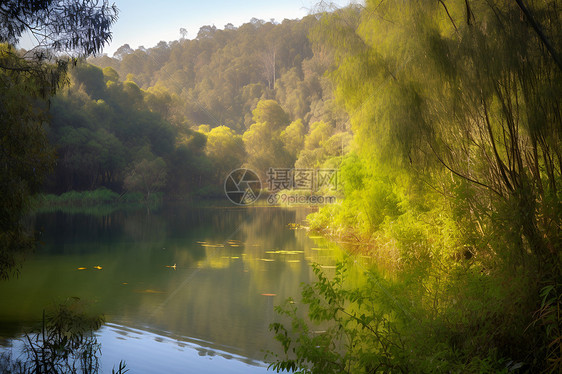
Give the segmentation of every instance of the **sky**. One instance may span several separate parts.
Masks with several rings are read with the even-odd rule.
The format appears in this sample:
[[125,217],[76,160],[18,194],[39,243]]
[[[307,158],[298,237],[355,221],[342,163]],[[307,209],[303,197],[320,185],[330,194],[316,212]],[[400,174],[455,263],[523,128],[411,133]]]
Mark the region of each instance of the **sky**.
[[[175,0],[113,0],[119,9],[119,18],[112,28],[113,40],[102,52],[112,56],[116,49],[127,43],[134,49],[143,46],[147,48],[153,47],[160,41],[171,41],[180,39],[180,28],[184,28],[188,31],[187,38],[191,39],[196,37],[200,27],[206,25],[213,25],[222,30],[226,24],[231,23],[235,26],[239,26],[250,21],[253,17],[268,21],[273,18],[279,23],[286,19],[295,19],[304,17],[314,8],[319,0],[230,0],[191,0],[187,1]],[[337,6],[344,6],[350,3],[350,0],[330,0]]]

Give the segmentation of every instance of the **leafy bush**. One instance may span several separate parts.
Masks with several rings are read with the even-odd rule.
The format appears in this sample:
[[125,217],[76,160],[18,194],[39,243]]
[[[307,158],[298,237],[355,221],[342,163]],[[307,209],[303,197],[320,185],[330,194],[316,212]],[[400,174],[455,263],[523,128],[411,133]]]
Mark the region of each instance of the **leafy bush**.
[[[379,271],[362,269],[354,260],[337,264],[334,276],[328,276],[319,265],[312,266],[318,279],[315,283],[303,286],[302,299],[298,301],[290,299],[275,309],[282,318],[288,318],[289,322],[277,322],[269,325],[283,349],[283,355],[269,354],[276,359],[269,367],[276,371],[292,371],[300,373],[505,373],[528,369],[532,363],[511,359],[509,354],[517,354],[522,341],[525,322],[516,318],[522,315],[510,307],[512,299],[520,300],[515,293],[506,291],[507,287],[478,271],[452,271],[449,279],[434,272],[428,277],[424,269],[417,269],[398,277],[383,277]],[[533,345],[532,334],[525,337]],[[545,308],[551,307],[552,303],[545,302]],[[302,316],[305,310],[307,318]]]

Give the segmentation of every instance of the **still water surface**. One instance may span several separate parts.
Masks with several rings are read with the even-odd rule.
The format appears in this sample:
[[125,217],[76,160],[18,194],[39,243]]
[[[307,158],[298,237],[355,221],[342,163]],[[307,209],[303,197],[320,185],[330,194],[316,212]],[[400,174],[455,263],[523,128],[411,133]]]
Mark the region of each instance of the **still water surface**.
[[17,349],[22,332],[40,320],[44,308],[74,296],[90,302],[92,310],[104,314],[107,322],[98,332],[98,340],[102,345],[101,372],[108,372],[124,359],[131,373],[266,373],[265,351],[278,351],[279,347],[267,326],[276,319],[274,307],[288,297],[300,295],[300,284],[314,279],[309,263],[314,262],[329,266],[333,265],[335,253],[321,239],[308,237],[304,230],[294,229],[288,224],[301,223],[311,211],[305,208],[239,207],[195,207],[187,205],[174,205],[155,211],[120,211],[109,214],[76,214],[56,213],[40,214],[35,217],[35,227],[41,234],[42,246],[23,264],[20,277],[0,283],[0,344]]

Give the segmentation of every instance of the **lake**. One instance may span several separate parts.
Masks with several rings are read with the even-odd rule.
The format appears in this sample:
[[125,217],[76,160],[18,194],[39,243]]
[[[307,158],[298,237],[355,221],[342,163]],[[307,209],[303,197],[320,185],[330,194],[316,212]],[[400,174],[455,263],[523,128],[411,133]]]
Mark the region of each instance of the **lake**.
[[59,212],[37,214],[33,219],[41,243],[36,251],[23,263],[19,277],[0,282],[0,346],[15,353],[21,346],[22,333],[39,322],[44,309],[73,296],[88,303],[91,310],[105,315],[106,323],[96,334],[101,347],[101,372],[107,373],[123,359],[131,373],[266,373],[268,363],[263,362],[266,351],[279,352],[280,347],[269,330],[269,324],[277,319],[274,307],[290,296],[299,297],[301,283],[315,280],[310,265],[314,262],[329,266],[333,265],[337,256],[323,239],[308,237],[306,231],[292,227],[294,223],[301,224],[312,210],[304,208],[260,207],[197,207],[184,204],[175,204],[153,211],[117,211],[107,214],[71,214]]

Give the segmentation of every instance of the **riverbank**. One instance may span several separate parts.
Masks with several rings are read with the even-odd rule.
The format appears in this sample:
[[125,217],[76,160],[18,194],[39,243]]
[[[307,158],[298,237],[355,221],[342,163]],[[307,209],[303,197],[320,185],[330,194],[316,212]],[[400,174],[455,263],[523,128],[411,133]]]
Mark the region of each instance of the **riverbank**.
[[60,195],[50,194],[38,194],[33,197],[31,203],[31,209],[35,212],[49,212],[53,211],[78,212],[86,211],[90,213],[94,211],[99,211],[105,214],[109,211],[116,209],[147,207],[151,209],[159,207],[163,201],[163,193],[152,193],[147,201],[143,194],[137,192],[120,194],[105,188],[100,188],[92,191],[70,191]]

